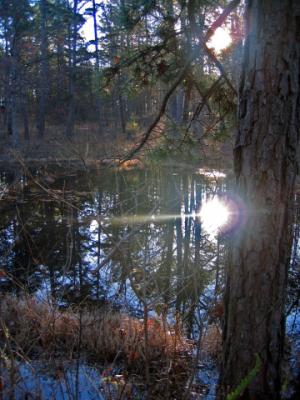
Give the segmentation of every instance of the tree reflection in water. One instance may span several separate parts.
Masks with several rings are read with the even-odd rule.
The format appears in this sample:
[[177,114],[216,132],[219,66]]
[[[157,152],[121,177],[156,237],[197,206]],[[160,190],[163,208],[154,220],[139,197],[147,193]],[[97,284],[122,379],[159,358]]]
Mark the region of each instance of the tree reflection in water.
[[[10,187],[1,203],[0,250],[1,275],[0,281],[2,292],[18,294],[26,293],[47,299],[62,308],[79,303],[91,306],[108,305],[138,317],[150,316],[180,322],[187,337],[197,340],[205,328],[215,326],[220,327],[223,311],[221,298],[224,279],[223,261],[226,242],[231,235],[234,225],[241,222],[238,203],[226,195],[228,188],[226,176],[212,172],[153,169],[141,171],[78,172],[70,176],[63,176],[61,172],[53,171],[53,183],[47,184],[47,173],[33,172],[34,178],[48,188],[46,192],[27,176],[2,175],[0,184],[3,189]],[[290,277],[288,312],[294,314],[299,302],[298,282],[299,212],[295,217],[295,236]]]

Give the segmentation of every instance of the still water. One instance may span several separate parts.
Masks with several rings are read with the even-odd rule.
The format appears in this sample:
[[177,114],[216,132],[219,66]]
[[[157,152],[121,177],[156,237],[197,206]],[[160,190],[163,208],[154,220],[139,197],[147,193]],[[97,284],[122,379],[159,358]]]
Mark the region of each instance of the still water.
[[[111,170],[67,173],[63,171],[43,170],[29,171],[25,174],[3,173],[1,177],[0,265],[2,272],[0,276],[1,291],[24,292],[50,298],[62,306],[77,303],[87,302],[91,304],[108,303],[138,315],[145,300],[153,312],[163,308],[181,313],[182,318],[189,324],[189,335],[194,331],[197,316],[196,309],[201,303],[201,313],[207,311],[210,304],[218,302],[223,284],[223,260],[226,243],[242,219],[239,214],[241,207],[232,196],[226,173],[212,170],[187,170],[155,168],[147,170],[121,171]],[[296,214],[294,247],[292,253],[292,279],[298,264],[299,215]]]
[[[196,339],[204,328],[213,325],[220,326],[222,314],[221,300],[224,283],[224,260],[228,243],[236,229],[242,222],[242,205],[233,195],[227,174],[218,171],[201,169],[191,170],[153,168],[148,170],[118,171],[113,170],[74,172],[41,169],[19,173],[3,173],[0,177],[0,287],[1,293],[28,294],[51,302],[62,308],[74,305],[82,305],[90,307],[106,305],[136,317],[142,317],[145,306],[150,314],[156,317],[163,315],[171,322],[180,318],[186,337]],[[298,314],[299,286],[299,238],[300,228],[298,211],[295,216],[294,234],[287,308],[289,332],[299,338]],[[207,367],[200,374],[200,380],[212,388],[208,398],[212,398],[217,377],[215,371],[213,378],[205,376],[210,371]]]
[[25,290],[31,294],[52,298],[61,305],[83,302],[98,303],[110,303],[117,307],[138,314],[145,299],[154,313],[162,306],[179,311],[188,322],[190,334],[193,330],[195,314],[201,296],[203,310],[220,295],[223,276],[222,260],[226,238],[225,227],[231,224],[232,212],[225,197],[228,186],[225,173],[204,170],[184,171],[165,169],[152,169],[140,171],[129,171],[75,172],[66,176],[61,172],[36,171],[17,177],[4,173],[1,181],[3,197],[1,202],[0,249],[1,266],[7,272],[0,277],[2,290],[17,292]]

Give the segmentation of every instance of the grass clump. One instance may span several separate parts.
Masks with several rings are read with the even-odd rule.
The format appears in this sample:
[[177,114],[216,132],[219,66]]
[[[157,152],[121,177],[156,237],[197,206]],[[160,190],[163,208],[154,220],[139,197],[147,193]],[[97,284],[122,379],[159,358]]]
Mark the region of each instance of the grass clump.
[[107,307],[93,310],[72,308],[61,310],[50,303],[42,302],[30,297],[20,299],[12,296],[4,296],[1,302],[0,340],[3,350],[2,354],[9,358],[13,357],[27,359],[53,359],[62,358],[66,360],[79,358],[104,365],[119,365],[123,377],[135,376],[140,378],[140,382],[146,382],[148,391],[156,398],[161,391],[167,390],[172,399],[183,388],[188,376],[191,358],[191,346],[177,327],[171,327],[159,320],[148,318],[146,322],[122,313],[113,311]]

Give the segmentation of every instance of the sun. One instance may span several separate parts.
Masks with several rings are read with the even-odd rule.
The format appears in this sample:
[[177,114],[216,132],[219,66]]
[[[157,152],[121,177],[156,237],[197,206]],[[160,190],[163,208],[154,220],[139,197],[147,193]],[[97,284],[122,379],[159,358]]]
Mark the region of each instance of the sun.
[[215,32],[211,38],[208,43],[208,47],[215,50],[216,53],[220,53],[221,51],[225,49],[232,43],[232,39],[229,33],[226,29],[220,27],[218,28],[217,28]]

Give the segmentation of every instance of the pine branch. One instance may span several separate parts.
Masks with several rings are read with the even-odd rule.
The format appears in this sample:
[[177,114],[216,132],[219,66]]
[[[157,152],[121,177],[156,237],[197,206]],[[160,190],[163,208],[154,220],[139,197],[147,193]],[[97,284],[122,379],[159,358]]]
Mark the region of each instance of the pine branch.
[[[221,75],[204,96],[201,103],[198,107],[189,125],[188,129],[189,129],[192,121],[199,114],[220,81],[223,78],[235,94],[237,93],[228,77],[222,64],[211,50],[207,46],[207,42],[212,36],[218,27],[222,25],[230,13],[237,7],[241,0],[233,0],[224,10],[221,15],[217,18],[208,30],[203,40],[203,46],[206,52],[213,61],[219,70]],[[165,96],[163,100],[158,114],[145,133],[140,143],[126,156],[121,160],[120,165],[129,160],[141,150],[147,142],[156,126],[160,121],[166,110],[167,104],[170,97],[188,73],[193,59],[192,57],[186,64],[178,78],[173,84]]]
[[136,148],[134,149],[126,156],[121,160],[120,165],[124,163],[126,161],[130,159],[142,149],[148,140],[152,132],[160,121],[166,110],[167,104],[169,99],[178,86],[182,81],[185,77],[190,67],[190,61],[188,61],[177,79],[173,84],[165,95],[163,100],[158,114],[145,133],[143,138]]

